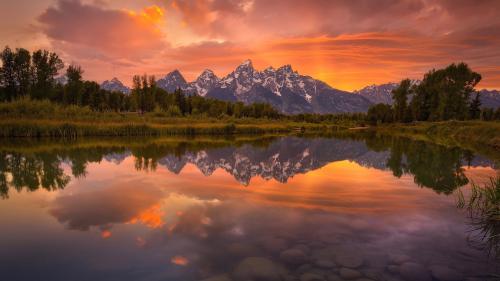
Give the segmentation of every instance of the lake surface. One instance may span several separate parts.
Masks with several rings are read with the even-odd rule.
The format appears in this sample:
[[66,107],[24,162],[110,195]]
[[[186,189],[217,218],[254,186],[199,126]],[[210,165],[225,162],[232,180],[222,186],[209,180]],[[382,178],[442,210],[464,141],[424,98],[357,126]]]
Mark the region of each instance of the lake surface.
[[208,280],[215,281],[242,280],[364,280],[496,280],[494,276],[500,276],[500,264],[489,244],[481,239],[481,230],[473,230],[466,212],[457,208],[457,191],[462,189],[466,196],[470,182],[482,183],[499,174],[498,161],[466,151],[402,139],[360,136],[353,138],[332,138],[269,137],[261,139],[178,139],[93,139],[68,142],[5,140],[0,142],[0,280]]

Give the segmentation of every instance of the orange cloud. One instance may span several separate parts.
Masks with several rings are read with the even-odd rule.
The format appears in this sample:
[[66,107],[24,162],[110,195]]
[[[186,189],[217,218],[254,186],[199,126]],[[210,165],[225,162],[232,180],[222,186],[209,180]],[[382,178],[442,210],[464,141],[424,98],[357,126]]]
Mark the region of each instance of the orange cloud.
[[125,58],[134,59],[149,57],[160,49],[166,46],[165,36],[157,24],[161,21],[164,15],[164,11],[156,6],[149,7],[138,13],[128,11],[107,9],[96,5],[83,4],[79,1],[66,1],[60,0],[56,7],[49,7],[38,19],[42,26],[44,33],[62,49],[75,57],[83,56],[87,58],[91,55],[102,60],[109,59]]
[[483,74],[483,80],[479,87],[500,87],[500,19],[495,11],[500,8],[498,1],[446,0],[395,0],[364,1],[362,6],[358,1],[335,0],[325,1],[280,0],[254,0],[238,1],[216,0],[185,0],[157,1],[155,5],[136,10],[109,8],[97,3],[87,4],[80,0],[70,1],[58,0],[56,5],[45,10],[37,20],[56,51],[63,53],[65,59],[82,65],[86,71],[86,78],[100,81],[116,76],[129,85],[134,74],[148,73],[160,76],[177,68],[190,80],[195,79],[204,68],[211,68],[220,76],[225,75],[245,59],[252,59],[257,68],[290,64],[300,72],[325,81],[332,86],[344,90],[356,90],[369,84],[396,81],[406,78],[421,78],[424,72],[450,63],[463,61],[470,64],[473,69]]
[[176,265],[185,266],[189,264],[189,260],[185,257],[181,256],[175,256],[171,258],[171,263]]
[[143,21],[147,24],[156,23],[162,22],[164,18],[165,13],[164,9],[161,8],[155,5],[151,6],[143,9],[144,10],[138,13],[134,11],[128,11],[129,15],[135,18]]

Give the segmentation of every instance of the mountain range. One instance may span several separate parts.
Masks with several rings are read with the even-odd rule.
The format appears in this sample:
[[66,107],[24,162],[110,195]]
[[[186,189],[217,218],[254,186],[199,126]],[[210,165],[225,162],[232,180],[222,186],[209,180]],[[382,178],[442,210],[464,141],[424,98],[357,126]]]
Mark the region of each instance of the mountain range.
[[[188,94],[196,94],[204,97],[235,102],[239,101],[248,104],[259,102],[270,104],[284,114],[314,113],[366,112],[371,105],[378,103],[392,104],[391,91],[398,86],[398,83],[390,83],[378,85],[372,85],[353,92],[348,92],[333,88],[324,82],[305,75],[300,74],[289,65],[285,65],[278,68],[269,67],[262,71],[256,70],[250,60],[246,60],[233,71],[224,77],[219,78],[210,70],[204,70],[196,80],[188,83],[179,70],[174,70],[157,81],[157,86],[171,93],[179,88]],[[482,107],[500,107],[500,93],[496,91],[482,90],[481,95]],[[130,89],[114,77],[112,80],[103,82],[103,89],[120,91],[124,93],[130,93]]]

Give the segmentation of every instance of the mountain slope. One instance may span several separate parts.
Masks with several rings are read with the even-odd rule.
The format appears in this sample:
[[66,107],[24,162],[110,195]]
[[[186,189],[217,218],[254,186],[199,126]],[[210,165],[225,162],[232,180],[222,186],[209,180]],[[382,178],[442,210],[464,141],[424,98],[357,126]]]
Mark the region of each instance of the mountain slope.
[[372,103],[362,96],[335,89],[323,82],[308,76],[301,75],[288,64],[277,69],[270,67],[262,71],[255,70],[251,61],[247,60],[226,76],[220,79],[210,70],[205,70],[195,81],[188,83],[177,70],[168,74],[157,82],[160,87],[168,91],[173,91],[179,88],[188,93],[195,93],[201,96],[234,102],[238,101],[248,104],[259,102],[270,104],[280,111],[287,114],[312,113],[365,112]]
[[129,94],[131,92],[130,88],[126,87],[120,80],[115,77],[114,79],[104,81],[101,85],[101,88],[105,90],[112,91],[121,92],[125,94]]
[[397,88],[399,84],[397,83],[385,83],[387,84],[374,85],[376,84],[371,85],[359,90],[354,91],[355,94],[358,94],[364,97],[374,104],[382,103],[387,104],[392,104],[393,102],[391,93],[393,89]]

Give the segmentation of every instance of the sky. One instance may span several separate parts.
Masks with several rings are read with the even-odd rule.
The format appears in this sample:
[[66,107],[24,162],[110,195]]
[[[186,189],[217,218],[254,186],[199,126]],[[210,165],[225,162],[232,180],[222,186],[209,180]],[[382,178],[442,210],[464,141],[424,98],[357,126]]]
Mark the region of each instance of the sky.
[[351,91],[368,85],[399,81],[405,78],[417,79],[430,69],[443,67],[454,62],[465,62],[484,77],[478,88],[499,89],[500,82],[500,0],[232,0],[0,0],[0,46],[21,47],[31,50],[45,49],[57,52],[66,64],[77,64],[83,66],[85,79],[101,82],[116,77],[129,86],[134,74],[152,74],[158,78],[175,69],[179,69],[188,81],[193,80],[205,69],[212,69],[220,78],[229,73],[245,60],[250,59],[257,70],[289,64],[300,73],[325,81],[334,88]]

